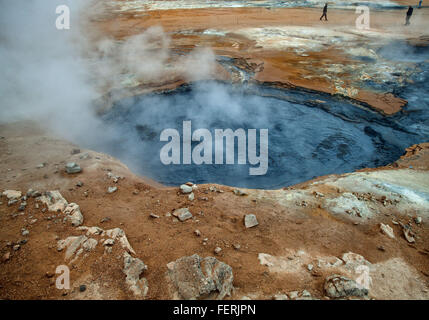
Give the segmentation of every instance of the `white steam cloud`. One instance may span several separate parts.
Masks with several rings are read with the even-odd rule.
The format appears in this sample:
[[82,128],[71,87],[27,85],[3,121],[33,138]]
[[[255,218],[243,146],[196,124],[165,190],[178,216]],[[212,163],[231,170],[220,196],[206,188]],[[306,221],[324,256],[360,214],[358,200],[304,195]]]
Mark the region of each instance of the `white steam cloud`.
[[[214,71],[215,59],[210,49],[199,49],[188,56],[177,59],[171,68],[170,39],[159,26],[153,26],[144,32],[121,41],[108,38],[90,37],[98,33],[90,27],[89,18],[103,11],[102,1],[76,0],[0,0],[0,65],[2,72],[0,80],[0,122],[7,122],[30,119],[53,131],[60,136],[89,147],[94,147],[99,139],[97,132],[106,133],[107,128],[101,128],[102,124],[95,112],[94,104],[99,98],[113,89],[125,89],[127,79],[132,78],[138,83],[149,83],[168,78],[168,73],[179,75],[188,80],[192,81],[209,78]],[[57,30],[55,23],[57,17],[56,10],[57,5],[68,5],[71,13],[71,30]]]

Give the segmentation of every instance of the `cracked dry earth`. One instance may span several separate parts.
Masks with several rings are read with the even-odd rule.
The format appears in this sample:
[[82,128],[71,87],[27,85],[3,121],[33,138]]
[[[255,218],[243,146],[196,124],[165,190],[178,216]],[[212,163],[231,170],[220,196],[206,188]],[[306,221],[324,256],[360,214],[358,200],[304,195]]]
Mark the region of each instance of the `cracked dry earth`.
[[[180,187],[164,187],[134,175],[122,164],[110,156],[83,149],[66,141],[56,139],[29,121],[0,126],[0,183],[3,193],[0,202],[0,248],[2,257],[0,272],[0,298],[5,299],[144,299],[204,298],[247,299],[328,299],[340,298],[381,299],[429,299],[429,262],[428,229],[429,209],[429,144],[411,146],[399,160],[385,167],[340,175],[331,175],[281,190],[241,190],[219,185],[187,185]],[[62,291],[55,287],[56,269],[60,264],[70,267],[71,289]],[[68,162],[77,162],[83,171],[67,175],[65,167]],[[246,229],[243,217],[254,213],[258,224]],[[358,286],[359,278],[366,271],[368,276],[366,285]],[[192,218],[178,214],[180,208],[188,208]],[[117,187],[116,191],[108,192],[109,187]]]

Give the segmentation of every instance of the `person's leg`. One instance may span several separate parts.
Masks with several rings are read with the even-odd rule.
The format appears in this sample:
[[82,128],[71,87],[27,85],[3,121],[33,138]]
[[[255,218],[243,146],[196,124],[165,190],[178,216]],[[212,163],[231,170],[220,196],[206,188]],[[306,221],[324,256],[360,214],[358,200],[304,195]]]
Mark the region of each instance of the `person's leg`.
[[327,18],[327,13],[325,13],[325,21],[329,20]]

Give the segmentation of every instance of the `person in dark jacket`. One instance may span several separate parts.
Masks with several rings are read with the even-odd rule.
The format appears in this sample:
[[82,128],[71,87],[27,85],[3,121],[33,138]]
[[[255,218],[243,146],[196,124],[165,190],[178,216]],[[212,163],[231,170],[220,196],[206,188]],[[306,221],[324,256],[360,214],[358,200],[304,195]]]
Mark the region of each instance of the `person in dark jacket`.
[[408,26],[406,25],[410,25],[410,19],[412,15],[413,11],[412,5],[411,7],[410,5],[406,14],[406,21],[405,25]]
[[325,5],[323,9],[323,13],[321,17],[320,18],[321,21],[323,17],[325,17],[325,21],[329,20],[327,18],[327,9],[328,5],[326,2]]

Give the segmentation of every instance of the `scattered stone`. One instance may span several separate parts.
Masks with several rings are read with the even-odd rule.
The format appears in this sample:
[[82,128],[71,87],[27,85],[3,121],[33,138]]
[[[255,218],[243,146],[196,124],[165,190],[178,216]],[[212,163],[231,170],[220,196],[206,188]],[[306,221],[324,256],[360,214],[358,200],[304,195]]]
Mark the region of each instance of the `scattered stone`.
[[287,295],[285,294],[277,294],[273,296],[273,299],[276,300],[287,300],[289,299]]
[[255,215],[253,214],[247,214],[246,216],[245,214],[244,223],[246,228],[250,228],[258,225],[259,224],[257,220]]
[[80,292],[84,292],[86,289],[86,285],[81,285],[80,284],[79,289]]
[[194,232],[194,234],[198,237],[202,236],[201,235],[201,234],[200,230],[196,229]]
[[38,165],[35,167],[38,169],[44,168],[46,164],[44,163],[42,163]]
[[394,232],[392,228],[388,225],[381,223],[380,224],[380,228],[382,233],[393,239],[395,238]]
[[150,217],[153,218],[158,219],[156,218],[161,218],[159,216],[153,213],[150,213]]
[[219,247],[216,247],[214,250],[215,254],[219,255],[222,251],[223,250]]
[[8,206],[11,206],[17,203],[18,201],[18,199],[12,199],[8,201]]
[[311,293],[309,291],[305,290],[303,290],[301,294],[301,297],[305,297],[307,298],[311,297]]
[[165,217],[171,217],[171,213],[169,212],[168,211],[165,215]]
[[147,270],[147,266],[141,260],[137,258],[133,258],[132,256],[125,252],[123,256],[124,258],[124,264],[123,273],[127,276],[125,281],[129,288],[133,293],[134,295],[139,296],[146,297],[148,290],[148,284],[145,278],[140,279],[140,275]]
[[134,190],[133,193],[133,195],[138,195],[139,193],[139,191],[138,190]]
[[113,246],[115,242],[114,239],[106,239],[105,241],[104,239],[103,246]]
[[8,200],[16,200],[20,199],[22,195],[21,191],[11,190],[5,190],[2,194],[4,197],[5,195]]
[[81,152],[80,149],[74,148],[76,149],[72,149],[71,154],[72,155],[79,154]]
[[349,253],[344,253],[341,258],[344,262],[345,263],[345,267],[351,270],[355,270],[358,267],[362,265],[369,266],[371,266],[371,263],[364,258],[363,256],[352,252],[347,252]]
[[16,245],[14,245],[13,248],[14,251],[18,251],[20,249],[20,245],[18,244]]
[[119,189],[115,186],[113,187],[108,187],[108,193],[110,194],[115,192]]
[[135,255],[136,254],[134,250],[131,246],[123,230],[119,228],[113,228],[115,229],[106,230],[106,235],[111,238],[115,240],[118,240],[121,245],[127,252]]
[[382,246],[379,246],[376,248],[380,251],[384,252],[385,250],[386,249]]
[[78,181],[76,184],[77,187],[81,187],[85,184],[81,181]]
[[233,277],[232,268],[228,265],[220,261],[213,257],[202,258],[196,254],[189,256],[185,256],[167,264],[168,274],[171,281],[177,292],[179,299],[193,300],[207,298],[211,299],[216,297],[213,296],[218,292],[216,299],[221,300],[227,295],[230,296],[233,286]]
[[233,192],[234,194],[240,196],[245,196],[249,194],[247,193],[246,192],[239,189],[234,189]]
[[291,291],[293,292],[289,292],[289,295],[290,299],[295,299],[299,297],[299,292],[297,291]]
[[312,264],[308,264],[307,267],[308,271],[312,272],[311,271],[313,270],[314,266]]
[[180,221],[183,222],[193,217],[193,216],[189,210],[188,208],[182,208],[174,211],[175,214]]
[[181,191],[183,194],[187,194],[192,192],[193,190],[192,186],[189,186],[185,184],[184,184],[180,186]]
[[422,222],[422,218],[420,217],[416,217],[415,220],[416,225],[417,224],[421,224]]
[[48,206],[48,210],[51,211],[55,211],[55,212],[59,211],[63,212],[66,207],[68,203],[63,197],[58,190],[54,190],[56,191],[51,191],[45,192],[45,194],[44,195],[40,197],[40,201]]
[[18,207],[18,211],[25,211],[27,204],[26,202],[21,202],[20,206]]
[[415,238],[412,236],[411,231],[411,230],[407,228],[403,228],[403,233],[406,240],[410,243],[415,243]]
[[89,239],[85,241],[82,245],[82,248],[87,251],[92,251],[97,246],[98,242],[97,240],[93,238],[89,238]]
[[194,198],[194,193],[193,192],[188,195],[188,199],[191,201],[193,201],[195,197]]
[[111,218],[109,217],[105,217],[101,219],[100,222],[101,223],[103,223],[111,221]]
[[334,274],[330,276],[325,280],[324,289],[327,295],[332,298],[357,297],[364,297],[368,295],[368,290],[357,283],[353,280],[343,276]]
[[73,226],[80,226],[83,222],[83,216],[80,210],[80,206],[75,203],[71,203],[67,205],[67,206],[64,210],[64,212],[66,215],[67,220],[71,220],[70,221]]
[[239,250],[240,250],[241,247],[240,244],[235,244],[233,245],[234,249]]
[[71,162],[67,163],[65,168],[67,173],[69,174],[80,173],[82,171],[80,166],[76,163],[74,162]]
[[22,235],[25,236],[29,235],[29,231],[25,229],[22,229],[21,232]]
[[10,258],[10,252],[6,252],[3,256],[2,260],[4,261],[2,262],[5,262],[9,260]]

